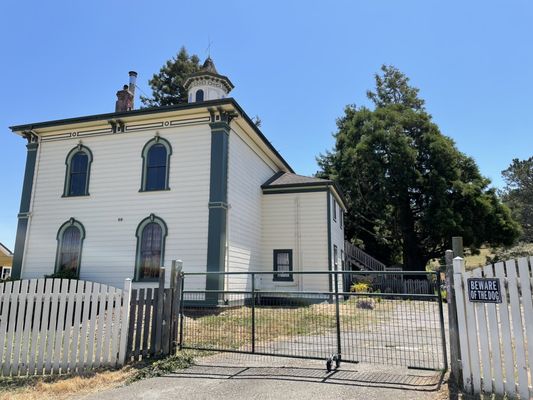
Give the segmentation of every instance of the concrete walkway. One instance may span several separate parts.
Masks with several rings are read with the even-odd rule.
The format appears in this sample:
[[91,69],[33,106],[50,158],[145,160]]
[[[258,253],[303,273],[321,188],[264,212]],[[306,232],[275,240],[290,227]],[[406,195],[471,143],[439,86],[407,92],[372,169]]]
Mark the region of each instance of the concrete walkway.
[[445,399],[446,395],[441,386],[441,375],[435,372],[412,370],[374,365],[353,364],[343,363],[340,370],[327,373],[324,362],[284,358],[255,356],[224,353],[198,359],[197,364],[189,368],[164,377],[147,379],[130,385],[86,396],[85,399],[100,400],[123,399],[218,399],[222,400],[247,399],[293,399],[297,400],[310,399],[316,400],[363,399],[367,400],[380,399],[403,400],[414,399]]

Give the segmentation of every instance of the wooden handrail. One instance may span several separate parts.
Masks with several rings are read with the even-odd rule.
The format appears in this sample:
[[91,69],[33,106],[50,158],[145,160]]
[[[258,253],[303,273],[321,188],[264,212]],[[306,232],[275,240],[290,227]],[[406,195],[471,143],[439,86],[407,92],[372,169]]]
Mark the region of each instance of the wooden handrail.
[[356,246],[347,241],[345,243],[345,255],[347,259],[352,259],[359,264],[365,267],[366,269],[374,271],[383,271],[386,269],[386,265],[362,250]]

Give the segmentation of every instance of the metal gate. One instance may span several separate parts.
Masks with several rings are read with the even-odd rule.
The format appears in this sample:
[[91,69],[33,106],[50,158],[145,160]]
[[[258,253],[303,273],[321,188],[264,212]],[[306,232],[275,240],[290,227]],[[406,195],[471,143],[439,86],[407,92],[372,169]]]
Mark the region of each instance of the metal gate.
[[[179,348],[325,360],[328,370],[339,366],[340,362],[389,364],[419,369],[447,370],[447,364],[440,274],[432,272],[381,271],[377,272],[342,271],[328,272],[309,271],[305,272],[253,272],[185,273],[181,303]],[[223,280],[225,290],[194,290],[217,276]]]

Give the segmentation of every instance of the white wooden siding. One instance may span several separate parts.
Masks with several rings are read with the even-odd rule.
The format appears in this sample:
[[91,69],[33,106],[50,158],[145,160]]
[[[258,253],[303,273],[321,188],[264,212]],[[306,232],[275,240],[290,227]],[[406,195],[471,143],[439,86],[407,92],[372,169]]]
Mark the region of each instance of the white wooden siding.
[[90,196],[62,198],[65,175],[65,158],[69,151],[78,144],[79,139],[42,142],[39,148],[39,165],[34,187],[33,206],[22,271],[22,278],[40,278],[47,274],[53,273],[57,246],[56,236],[60,225],[72,217],[84,224],[86,232],[81,259],[80,278],[120,287],[125,277],[133,278],[136,249],[136,228],[140,221],[153,213],[162,218],[168,226],[165,253],[165,265],[169,266],[172,259],[184,260],[185,271],[204,271],[206,266],[210,156],[211,135],[209,125],[179,127],[162,130],[159,135],[169,141],[173,151],[170,161],[169,191],[140,193],[142,161],[141,154],[144,144],[155,136],[155,130],[83,138],[82,143],[90,149],[93,155],[89,188]]
[[[326,192],[310,192],[306,193],[263,194],[262,227],[262,238],[261,267],[263,271],[273,271],[273,249],[293,249],[293,270],[322,271],[328,271],[327,202]],[[295,275],[294,283],[272,282],[273,275],[264,275],[259,281],[259,289],[269,289],[282,286],[287,286],[289,290],[298,289],[328,291],[328,279],[326,275],[309,275],[304,277]]]
[[[261,204],[262,194],[261,185],[275,174],[276,170],[273,164],[259,148],[236,127],[230,132],[229,143],[228,189],[228,202],[230,206],[228,213],[228,252],[227,267],[228,271],[248,271],[260,269],[261,230]],[[243,276],[234,276],[227,280],[229,290],[240,290],[250,286],[250,280]]]

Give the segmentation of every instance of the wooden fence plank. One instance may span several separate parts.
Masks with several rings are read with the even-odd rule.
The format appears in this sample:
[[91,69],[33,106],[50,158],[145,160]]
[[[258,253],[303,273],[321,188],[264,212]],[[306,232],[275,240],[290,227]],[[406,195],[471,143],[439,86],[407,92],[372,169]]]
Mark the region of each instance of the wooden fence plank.
[[38,353],[40,347],[38,345],[39,341],[42,340],[40,333],[41,325],[42,308],[43,302],[43,297],[45,289],[45,279],[37,279],[37,286],[35,298],[35,307],[33,317],[31,343],[29,354],[30,356],[28,370],[28,375],[34,375],[35,371],[35,366]]
[[171,319],[171,306],[172,300],[171,289],[165,289],[163,317],[162,328],[162,337],[161,335],[162,345],[161,350],[164,355],[168,355],[170,352],[170,331],[172,326]]
[[151,341],[150,346],[151,350],[151,354],[155,356],[156,354],[156,343],[157,339],[156,335],[158,319],[157,317],[158,313],[159,295],[159,289],[154,287],[154,296],[152,302],[152,308],[151,331]]
[[18,295],[18,302],[19,304],[16,319],[16,333],[14,337],[13,360],[11,366],[11,376],[17,376],[18,372],[20,353],[21,340],[23,335],[23,325],[24,323],[26,306],[28,294],[28,280],[22,280],[20,287],[20,292]]
[[14,334],[15,330],[18,305],[18,297],[20,290],[20,281],[15,281],[13,287],[12,292],[10,298],[11,305],[9,318],[7,332],[8,330],[4,363],[3,366],[3,376],[9,376],[12,362],[12,357]]
[[53,373],[59,373],[61,365],[61,351],[63,346],[64,334],[65,320],[67,297],[69,289],[70,284],[70,280],[66,279],[60,279],[61,287],[59,296],[58,311],[55,339],[55,345],[53,355]]
[[[475,303],[474,307],[478,324],[478,333],[479,341],[480,359],[482,367],[483,376],[482,381],[482,390],[487,393],[492,393],[492,382],[491,359],[488,334],[488,326],[485,311],[485,303]],[[482,273],[481,268],[477,268],[471,272],[474,278],[482,278]]]
[[525,356],[526,347],[525,347],[521,313],[520,301],[518,293],[518,284],[515,260],[510,260],[506,262],[509,293],[509,298],[511,309],[513,332],[512,338],[514,338],[515,348],[516,363],[518,378],[518,392],[523,399],[529,398],[529,393],[527,373],[527,366]]
[[86,361],[86,367],[91,370],[93,365],[94,359],[94,349],[95,335],[98,306],[99,299],[100,293],[100,283],[93,283],[93,292],[91,297],[90,316],[88,332],[88,347]]
[[[133,353],[135,358],[138,358],[141,348],[141,342],[143,323],[145,322],[143,319],[144,304],[145,292],[145,288],[140,288],[137,303],[137,308],[136,319],[135,338],[134,351]],[[133,319],[134,315],[130,313],[130,318]]]
[[158,286],[158,296],[157,300],[158,304],[157,315],[156,331],[155,350],[155,354],[158,355],[161,351],[163,322],[164,304],[164,298],[165,276],[165,268],[160,268]]
[[[511,333],[511,328],[507,297],[507,292],[505,282],[506,280],[504,267],[504,263],[498,263],[494,265],[496,277],[500,279],[501,292],[502,298],[502,303],[498,305],[498,309],[500,318],[502,338],[506,332]],[[512,396],[516,396],[516,388],[514,376],[514,360],[512,346],[512,340],[503,340],[503,357],[505,382],[504,385],[506,393]]]
[[[112,335],[110,355],[110,366],[116,366],[117,362],[118,352],[120,347],[121,333],[122,298],[123,294],[122,290],[117,289],[115,292],[114,297],[113,318]],[[127,324],[126,327],[126,331],[124,339],[127,345]],[[128,310],[127,314],[129,315],[129,300],[127,306]]]
[[72,346],[72,350],[68,367],[71,372],[77,369],[78,362],[80,342],[81,318],[82,318],[83,302],[86,281],[79,281],[76,288],[75,301],[74,318],[73,325]]
[[67,306],[65,318],[63,343],[62,352],[61,369],[61,373],[64,373],[68,371],[70,366],[69,357],[70,352],[73,333],[73,316],[74,304],[77,291],[78,281],[76,280],[71,280],[69,283],[69,290],[67,296]]
[[152,288],[147,288],[145,296],[143,300],[144,314],[144,319],[143,317],[144,325],[143,330],[142,353],[143,358],[148,356],[150,354],[149,347],[149,343],[148,338],[149,338],[151,322],[152,304]]
[[53,279],[53,287],[50,300],[51,304],[50,308],[49,321],[47,333],[47,343],[45,359],[45,373],[49,375],[52,371],[52,366],[54,350],[54,346],[57,334],[57,329],[56,331],[57,323],[57,315],[59,304],[59,300],[61,284],[61,279]]
[[79,347],[79,353],[77,365],[77,371],[82,373],[85,369],[85,363],[87,347],[87,333],[89,322],[90,300],[91,300],[93,284],[92,282],[85,282],[85,289],[83,299],[83,309],[81,321],[81,325]]
[[[496,304],[486,304],[487,316],[488,321],[491,352],[494,382],[494,392],[500,395],[504,394],[502,362],[500,344],[499,325],[497,317]],[[494,276],[492,265],[488,265],[483,268],[485,278],[493,278]]]
[[103,336],[105,320],[106,310],[106,304],[108,293],[108,285],[100,285],[100,292],[98,302],[98,309],[97,326],[95,342],[96,340],[96,352],[94,362],[94,367],[97,368],[101,365],[101,361],[103,344]]
[[110,349],[111,333],[113,321],[114,296],[115,291],[115,287],[109,287],[106,305],[106,321],[104,342],[102,362],[105,365],[109,365],[110,357]]
[[467,393],[471,393],[472,389],[472,380],[471,371],[472,365],[470,361],[470,356],[467,325],[466,320],[465,294],[466,290],[463,286],[463,282],[462,275],[464,271],[464,260],[458,257],[453,260],[454,278],[454,282],[456,298],[456,305],[458,324],[458,329],[462,367],[463,383],[465,389]]
[[29,359],[29,353],[30,337],[32,321],[32,317],[34,312],[35,299],[35,295],[37,283],[37,280],[34,279],[29,281],[28,294],[26,305],[26,315],[25,317],[23,337],[22,340],[19,373],[19,375],[27,375]]
[[136,310],[138,306],[138,302],[139,290],[137,289],[132,289],[132,295],[130,305],[130,317],[128,329],[128,342],[127,346],[128,350],[128,356],[130,357],[134,355],[135,349],[134,341],[135,329],[135,322]]
[[[13,289],[13,282],[8,282],[4,284],[3,300],[2,301],[3,305],[2,312],[0,316],[0,366],[5,366],[7,363],[7,356],[3,350],[7,347],[8,333],[7,329],[8,327],[8,320],[9,312],[11,307],[11,293]],[[0,368],[0,375],[4,375],[3,368]],[[4,357],[6,357],[6,361],[4,361]]]
[[[520,258],[518,261],[518,267],[520,276],[521,298],[523,306],[523,312],[526,335],[528,354],[528,369],[531,383],[533,380],[533,311],[531,285],[531,276],[527,258]],[[532,261],[532,267],[533,265],[533,258]]]
[[127,346],[128,338],[127,338],[130,315],[129,311],[131,307],[129,307],[132,297],[132,282],[129,278],[124,281],[124,289],[122,290],[121,297],[118,304],[121,306],[120,313],[120,324],[117,323],[117,326],[120,325],[120,334],[118,352],[118,359],[117,361],[119,365],[123,365],[125,363],[127,352]]
[[38,357],[36,367],[36,373],[40,375],[43,373],[43,369],[45,366],[45,359],[48,335],[49,314],[51,306],[52,298],[53,286],[54,282],[53,279],[45,279],[45,285],[43,299],[43,303],[41,323],[39,344],[38,351]]

